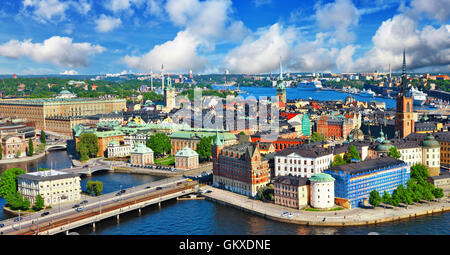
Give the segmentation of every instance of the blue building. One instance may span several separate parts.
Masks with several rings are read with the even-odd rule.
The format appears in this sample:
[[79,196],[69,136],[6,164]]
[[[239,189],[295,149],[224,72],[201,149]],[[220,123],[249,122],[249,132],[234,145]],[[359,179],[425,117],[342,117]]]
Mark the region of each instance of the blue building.
[[357,163],[352,163],[333,167],[323,171],[335,178],[335,197],[347,199],[350,201],[352,208],[368,204],[369,193],[376,189],[382,196],[385,191],[392,195],[393,191],[400,185],[406,185],[406,183],[410,178],[410,167],[403,161],[388,157],[380,157],[382,158],[372,159]]

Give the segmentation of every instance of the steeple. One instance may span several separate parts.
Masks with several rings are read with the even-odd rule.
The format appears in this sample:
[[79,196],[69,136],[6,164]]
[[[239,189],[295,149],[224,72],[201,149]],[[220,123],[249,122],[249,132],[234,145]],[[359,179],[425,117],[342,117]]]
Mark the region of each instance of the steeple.
[[213,143],[213,145],[220,146],[224,145],[223,140],[222,142],[219,136],[218,129],[216,129],[216,134],[215,139]]
[[162,90],[164,90],[164,67],[162,63],[161,68],[161,74],[162,86]]
[[401,91],[404,96],[405,94],[407,89],[407,85],[406,68],[406,61],[405,54],[405,50],[404,48],[403,57],[402,74],[402,86]]
[[279,78],[282,82],[283,78],[282,65],[281,56],[280,57],[280,76]]

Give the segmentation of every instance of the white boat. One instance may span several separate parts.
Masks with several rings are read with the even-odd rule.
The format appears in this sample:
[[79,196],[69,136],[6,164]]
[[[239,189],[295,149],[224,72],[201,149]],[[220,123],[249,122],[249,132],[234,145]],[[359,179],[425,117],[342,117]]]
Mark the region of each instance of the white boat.
[[315,81],[303,82],[299,83],[299,84],[298,88],[302,89],[313,90],[319,90],[323,88],[323,87],[320,81],[314,80]]
[[374,92],[370,89],[367,90],[363,89],[360,93],[359,95],[363,97],[373,97],[377,94]]
[[427,94],[419,90],[414,87],[411,87],[410,92],[413,98],[413,105],[420,106],[421,106],[426,102],[427,98]]

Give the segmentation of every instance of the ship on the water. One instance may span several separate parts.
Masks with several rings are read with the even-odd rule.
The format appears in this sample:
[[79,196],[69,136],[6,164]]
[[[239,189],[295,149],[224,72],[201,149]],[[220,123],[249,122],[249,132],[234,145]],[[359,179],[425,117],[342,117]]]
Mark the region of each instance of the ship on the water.
[[370,89],[367,90],[363,89],[360,93],[359,95],[363,97],[375,97],[376,93],[374,92]]
[[298,88],[306,90],[319,90],[323,89],[322,83],[320,81],[316,80],[310,80],[312,81],[304,82],[299,83]]
[[427,98],[427,94],[419,90],[414,87],[411,87],[410,92],[413,98],[413,105],[420,106],[421,106],[426,102]]

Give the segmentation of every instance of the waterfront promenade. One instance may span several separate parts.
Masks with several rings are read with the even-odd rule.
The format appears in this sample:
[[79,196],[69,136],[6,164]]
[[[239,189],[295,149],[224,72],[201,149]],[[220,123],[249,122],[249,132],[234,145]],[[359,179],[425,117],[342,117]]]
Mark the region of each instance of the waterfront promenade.
[[[308,211],[279,206],[272,203],[267,203],[257,200],[251,199],[246,196],[209,186],[203,186],[203,189],[210,190],[213,192],[203,194],[206,199],[240,209],[245,211],[265,218],[282,222],[312,226],[331,226],[336,227],[366,225],[397,221],[422,216],[446,212],[450,211],[450,199],[447,192],[446,197],[437,200],[437,202],[426,202],[410,205],[407,207],[392,207],[384,208],[380,206],[376,208],[361,208],[347,209],[336,211]],[[291,212],[293,217],[282,216],[283,212]]]

